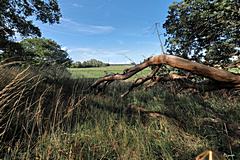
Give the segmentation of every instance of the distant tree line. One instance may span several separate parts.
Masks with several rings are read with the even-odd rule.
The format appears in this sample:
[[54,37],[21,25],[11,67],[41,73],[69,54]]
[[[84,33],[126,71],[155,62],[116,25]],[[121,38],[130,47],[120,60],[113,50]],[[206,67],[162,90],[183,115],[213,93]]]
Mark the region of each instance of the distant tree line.
[[103,67],[111,65],[107,63],[105,63],[103,62],[95,59],[91,59],[86,61],[81,62],[79,61],[72,63],[71,67],[74,68],[81,68],[96,67]]

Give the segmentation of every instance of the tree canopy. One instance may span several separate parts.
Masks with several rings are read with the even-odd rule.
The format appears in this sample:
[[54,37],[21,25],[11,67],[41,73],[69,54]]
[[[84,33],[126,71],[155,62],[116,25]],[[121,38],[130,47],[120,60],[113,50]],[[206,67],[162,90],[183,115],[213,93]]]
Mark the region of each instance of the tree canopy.
[[23,49],[23,51],[25,54],[26,59],[36,63],[39,64],[63,64],[67,66],[68,66],[71,64],[71,60],[68,55],[67,51],[63,50],[59,44],[52,40],[44,38],[32,38],[30,39],[25,39],[22,41],[20,43]]
[[14,43],[12,42],[14,37],[17,33],[24,37],[29,36],[41,36],[41,33],[39,28],[33,24],[33,19],[38,20],[44,23],[48,23],[51,24],[55,23],[59,23],[60,18],[61,16],[60,9],[58,5],[57,0],[30,0],[32,1],[24,0],[1,0],[0,3],[0,50],[6,50],[6,48],[11,48]]
[[169,54],[179,55],[185,58],[190,58],[197,61],[204,60],[209,64],[226,64],[230,63],[233,59],[237,60],[240,56],[240,9],[240,0],[183,0],[183,1],[172,4],[169,8],[167,19],[163,26],[166,30],[167,39],[166,42]]

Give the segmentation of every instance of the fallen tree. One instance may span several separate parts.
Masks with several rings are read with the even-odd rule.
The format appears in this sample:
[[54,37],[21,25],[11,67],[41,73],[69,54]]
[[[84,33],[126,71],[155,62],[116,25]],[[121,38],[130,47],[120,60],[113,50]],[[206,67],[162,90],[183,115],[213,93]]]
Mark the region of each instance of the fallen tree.
[[[209,91],[219,89],[240,89],[240,74],[235,74],[225,70],[209,66],[192,61],[177,56],[162,54],[164,55],[159,55],[151,57],[147,59],[143,62],[139,64],[127,69],[121,74],[114,74],[108,75],[99,79],[92,84],[90,88],[97,89],[103,89],[112,82],[116,80],[125,80],[131,77],[137,73],[148,67],[154,66],[151,73],[145,77],[136,79],[134,83],[130,86],[129,90],[122,95],[122,97],[128,94],[132,90],[148,81],[152,81],[147,87],[151,86],[157,82],[166,81],[177,81],[181,84],[181,88],[184,89],[190,88],[201,91]],[[161,70],[164,65],[166,65],[182,70],[190,72],[187,74],[167,73],[169,74],[156,75]],[[200,76],[206,78],[201,81],[192,81],[191,79],[192,75]]]

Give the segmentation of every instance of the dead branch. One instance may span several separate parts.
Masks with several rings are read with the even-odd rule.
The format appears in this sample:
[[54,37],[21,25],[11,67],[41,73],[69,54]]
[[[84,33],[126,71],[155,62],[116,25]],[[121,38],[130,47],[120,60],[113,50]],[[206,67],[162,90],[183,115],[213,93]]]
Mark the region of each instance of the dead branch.
[[154,111],[148,110],[144,108],[146,107],[132,104],[129,104],[126,108],[126,112],[129,114],[138,114],[146,116],[150,118],[154,118],[165,117],[173,119],[177,121],[176,117],[173,115],[166,113],[167,112]]
[[123,97],[127,95],[131,91],[135,88],[143,84],[149,80],[154,79],[155,76],[158,71],[159,71],[160,67],[161,66],[156,66],[148,76],[141,78],[136,79],[134,83],[132,84],[128,90],[129,91],[127,91],[120,96]]
[[[131,77],[137,73],[148,67],[155,66],[159,66],[154,70],[153,70],[151,74],[144,78],[140,78],[135,81],[129,89],[129,90],[122,95],[123,96],[127,95],[132,89],[137,87],[149,80],[153,80],[158,82],[162,81],[181,80],[181,84],[183,88],[192,88],[203,91],[207,91],[211,90],[227,88],[235,88],[240,89],[240,76],[224,70],[212,67],[192,61],[177,56],[171,55],[160,55],[154,56],[149,58],[142,63],[139,64],[127,69],[121,74],[115,74],[103,77],[99,79],[91,85],[91,88],[96,88],[100,86],[105,87],[110,81],[110,83],[116,80],[123,80],[127,79]],[[184,70],[196,75],[204,77],[210,79],[205,81],[197,83],[192,81],[188,80],[188,75],[169,74],[157,77],[155,77],[156,73],[158,72],[161,65],[168,65],[172,67]]]

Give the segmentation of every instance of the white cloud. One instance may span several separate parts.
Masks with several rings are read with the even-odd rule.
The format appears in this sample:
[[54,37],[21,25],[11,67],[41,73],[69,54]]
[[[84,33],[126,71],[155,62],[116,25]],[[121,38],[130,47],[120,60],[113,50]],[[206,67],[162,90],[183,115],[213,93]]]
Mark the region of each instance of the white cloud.
[[78,8],[83,8],[85,6],[82,5],[77,3],[73,3],[72,6]]
[[83,61],[91,59],[97,59],[105,62],[112,63],[130,63],[129,59],[126,58],[126,55],[130,54],[131,52],[130,50],[120,49],[119,50],[115,49],[111,50],[112,49],[106,49],[92,48],[88,48],[81,47],[77,48],[72,48],[67,51],[74,61]]
[[68,48],[64,46],[60,48],[63,50],[68,51]]
[[121,55],[126,54],[130,52],[131,51],[123,49],[117,50],[110,50],[104,49],[88,48],[81,47],[77,48],[74,48],[67,50],[72,53],[77,53],[81,54],[82,53],[86,53],[92,55],[101,55],[105,56],[114,55]]
[[67,18],[63,18],[62,21],[62,26],[63,26],[67,28],[69,29],[67,30],[72,30],[80,33],[91,34],[99,34],[110,33],[114,31],[116,29],[113,26],[103,25],[84,24],[80,23],[77,22]]
[[160,54],[155,52],[155,54],[152,52],[144,52],[135,50],[121,49],[109,49],[81,47],[76,47],[78,48],[70,48],[69,47],[68,52],[71,58],[75,61],[85,61],[90,59],[94,59],[101,60],[101,61],[113,64],[116,63],[121,64],[125,64],[133,62],[138,63],[144,61],[142,60],[153,55]]

